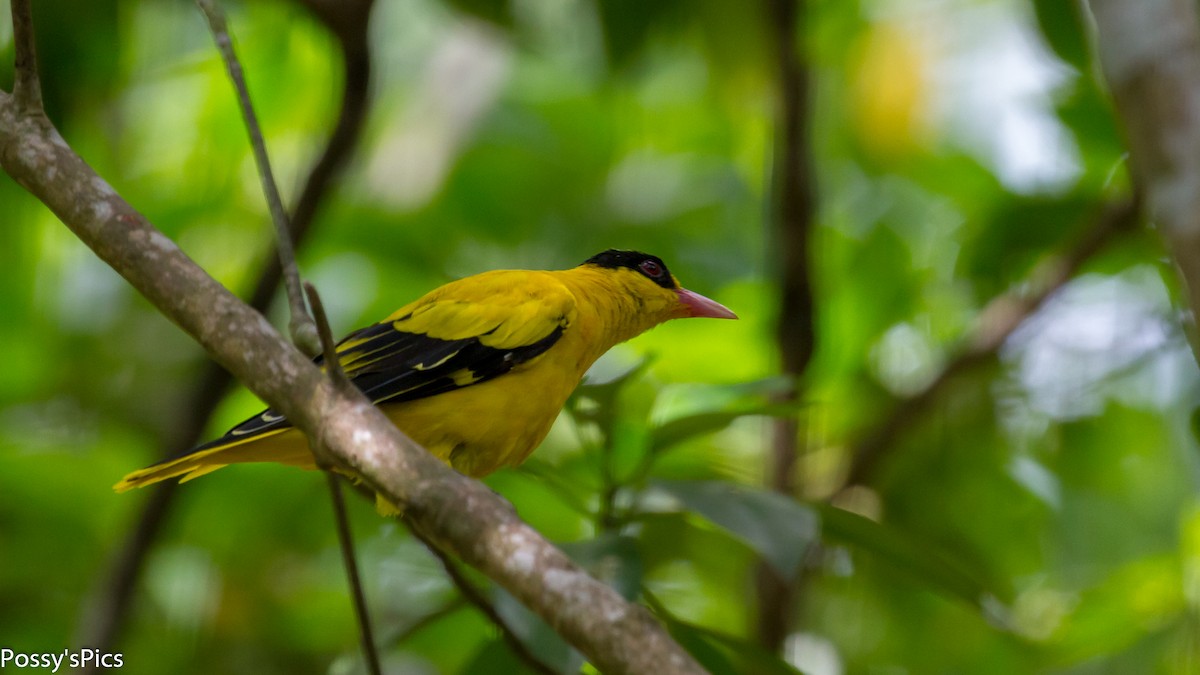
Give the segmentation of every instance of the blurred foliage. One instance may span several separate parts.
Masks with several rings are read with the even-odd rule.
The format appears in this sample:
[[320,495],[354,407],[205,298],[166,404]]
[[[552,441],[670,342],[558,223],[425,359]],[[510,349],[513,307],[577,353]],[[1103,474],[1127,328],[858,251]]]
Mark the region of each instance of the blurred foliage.
[[[820,216],[813,238],[818,343],[800,407],[779,407],[772,330],[776,300],[767,224],[776,68],[760,4],[702,0],[637,3],[624,0],[417,0],[379,4],[373,23],[376,101],[363,148],[300,254],[302,267],[321,289],[338,333],[365,324],[448,279],[497,267],[565,268],[607,247],[641,248],[664,257],[684,283],[735,308],[741,322],[673,322],[615,350],[598,364],[541,450],[523,467],[488,478],[525,518],[623,594],[643,600],[714,673],[1191,673],[1200,671],[1200,473],[1196,450],[1197,369],[1179,327],[1175,279],[1154,236],[1138,232],[1112,244],[1006,342],[996,360],[953,379],[928,408],[902,424],[871,487],[838,490],[853,449],[904,397],[923,390],[954,357],[991,297],[1025,287],[1031,267],[1069,244],[1106,202],[1127,193],[1123,148],[1088,48],[1081,2],[810,0],[802,41],[812,59]],[[39,652],[71,647],[87,599],[120,547],[146,495],[110,492],[120,475],[156,459],[202,363],[200,350],[133,293],[16,184],[0,177],[0,354],[0,646]],[[66,138],[131,202],[226,285],[246,293],[269,246],[270,232],[237,108],[198,14],[187,2],[77,3],[34,3],[50,114]],[[186,485],[145,568],[120,650],[128,673],[362,672],[322,479],[282,467],[244,465]],[[515,673],[524,669],[487,621],[459,597],[434,558],[365,502],[352,508],[364,571],[389,673]],[[294,193],[336,109],[339,71],[334,41],[293,2],[233,4],[231,21],[285,193]],[[798,617],[780,657],[755,647],[753,576],[760,560],[802,580]],[[807,449],[797,465],[797,500],[762,491],[770,419],[799,414]],[[582,659],[501,590],[488,593],[533,653],[567,673]],[[241,391],[224,401],[212,434],[250,414],[258,403]],[[11,82],[11,30],[0,20],[0,82]]]

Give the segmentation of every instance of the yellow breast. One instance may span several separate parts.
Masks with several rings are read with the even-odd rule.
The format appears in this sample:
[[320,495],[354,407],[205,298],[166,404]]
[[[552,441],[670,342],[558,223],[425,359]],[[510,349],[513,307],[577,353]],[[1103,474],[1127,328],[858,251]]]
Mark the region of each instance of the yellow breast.
[[581,342],[584,326],[573,326],[552,349],[496,379],[422,399],[381,406],[387,416],[415,441],[465,475],[481,477],[502,467],[520,464],[545,438],[567,399],[593,361],[599,356]]

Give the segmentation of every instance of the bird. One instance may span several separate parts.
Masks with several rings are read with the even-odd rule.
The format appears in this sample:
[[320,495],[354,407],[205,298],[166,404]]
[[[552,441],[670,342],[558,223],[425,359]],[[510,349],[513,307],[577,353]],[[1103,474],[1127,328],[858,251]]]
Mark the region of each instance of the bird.
[[[592,364],[612,347],[671,319],[694,317],[737,319],[736,313],[719,303],[682,287],[659,257],[635,251],[608,249],[567,270],[496,270],[455,280],[402,307],[382,321],[353,332],[337,343],[335,355],[349,379],[406,435],[459,472],[478,479],[502,467],[520,464],[544,440],[557,416]],[[235,463],[274,462],[312,470],[318,468],[305,436],[282,415],[270,408],[229,429],[224,435],[176,457],[130,473],[113,486],[117,493],[178,477],[182,483]],[[380,513],[396,512],[380,500]]]

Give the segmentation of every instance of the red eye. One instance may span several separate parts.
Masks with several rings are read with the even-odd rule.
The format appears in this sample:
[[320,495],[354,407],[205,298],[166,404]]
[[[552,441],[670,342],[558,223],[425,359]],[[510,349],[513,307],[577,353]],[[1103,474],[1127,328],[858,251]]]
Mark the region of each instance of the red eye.
[[639,264],[640,270],[649,277],[653,279],[657,279],[662,277],[663,271],[662,266],[658,263],[652,260],[645,260]]

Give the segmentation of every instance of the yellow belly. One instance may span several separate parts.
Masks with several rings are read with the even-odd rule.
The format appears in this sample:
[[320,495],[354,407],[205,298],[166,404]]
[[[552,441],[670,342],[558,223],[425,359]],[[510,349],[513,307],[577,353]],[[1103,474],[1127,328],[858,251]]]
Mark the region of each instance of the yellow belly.
[[503,467],[521,463],[544,439],[579,379],[572,373],[548,380],[544,370],[535,378],[529,369],[513,371],[493,380],[431,397],[392,405],[384,404],[380,409],[405,433],[436,456],[466,475],[481,477]]

